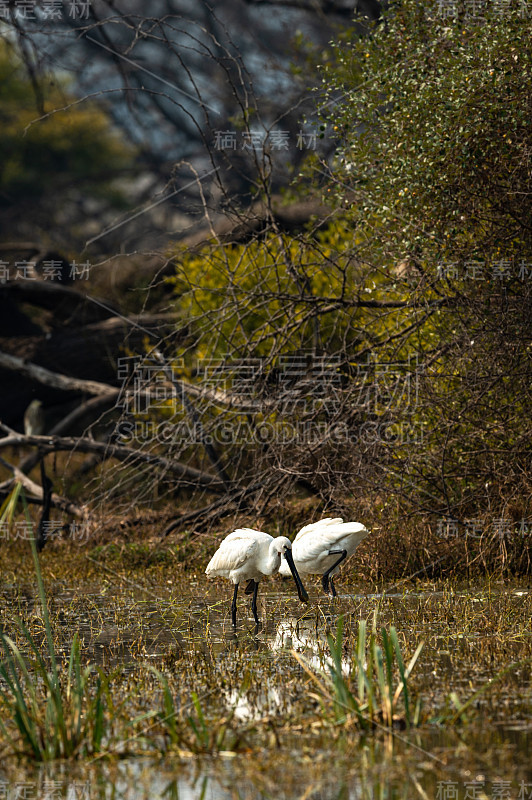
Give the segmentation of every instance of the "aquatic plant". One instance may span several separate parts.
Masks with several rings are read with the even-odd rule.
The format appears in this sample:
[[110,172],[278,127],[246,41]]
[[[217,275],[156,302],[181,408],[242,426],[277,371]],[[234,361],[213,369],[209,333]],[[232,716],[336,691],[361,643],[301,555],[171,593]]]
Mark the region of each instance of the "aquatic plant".
[[[215,717],[207,717],[200,698],[196,692],[191,692],[191,703],[182,709],[176,708],[173,696],[166,677],[156,668],[151,667],[151,671],[158,677],[163,693],[163,709],[154,715],[161,723],[165,735],[166,747],[170,749],[175,748],[195,754],[209,754],[237,750],[244,734],[246,729],[236,731],[231,724],[234,716],[234,708],[228,714]],[[191,706],[193,710],[188,714],[186,710]]]
[[385,628],[381,628],[381,645],[378,641],[375,626],[368,640],[366,620],[360,620],[352,657],[352,666],[346,677],[345,662],[342,658],[344,617],[340,615],[337,625],[336,636],[326,635],[331,658],[327,661],[329,673],[328,685],[312,670],[302,656],[294,652],[295,657],[318,686],[320,690],[322,707],[327,715],[327,700],[332,701],[334,722],[343,726],[354,717],[363,731],[368,731],[377,724],[390,728],[404,723],[409,728],[419,723],[420,706],[419,701],[413,710],[409,679],[424,644],[419,643],[406,669],[395,627],[391,626],[388,633]]
[[[22,621],[18,621],[18,627],[31,655],[31,659],[22,653],[11,637],[1,632],[0,642],[4,657],[0,665],[0,695],[6,709],[0,721],[0,729],[14,752],[42,762],[60,758],[68,758],[100,752],[107,726],[106,713],[106,698],[108,682],[104,674],[90,665],[82,668],[79,638],[75,635],[72,643],[65,680],[58,665],[33,527],[23,489],[19,483],[0,510],[1,519],[12,520],[19,498],[22,502],[27,523],[47,643],[47,658],[43,657],[39,646]],[[92,679],[94,671],[98,674],[95,687]]]

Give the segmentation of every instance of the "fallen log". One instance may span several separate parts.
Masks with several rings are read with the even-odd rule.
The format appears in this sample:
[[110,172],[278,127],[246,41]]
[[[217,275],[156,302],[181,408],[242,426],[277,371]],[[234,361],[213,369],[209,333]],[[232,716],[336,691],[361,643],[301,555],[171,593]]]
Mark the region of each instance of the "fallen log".
[[204,488],[216,493],[225,492],[224,484],[217,477],[176,461],[151,453],[138,450],[121,445],[98,442],[91,439],[83,438],[48,436],[35,436],[22,434],[14,431],[0,421],[0,429],[9,434],[0,440],[0,449],[13,446],[27,446],[38,447],[41,453],[59,452],[63,451],[89,453],[99,453],[123,462],[148,464],[162,469],[180,478],[188,485]]
[[[9,493],[14,487],[17,482],[20,482],[24,488],[28,491],[43,504],[45,500],[43,490],[40,486],[33,481],[18,468],[0,457],[0,464],[13,473],[13,478],[0,484],[0,492],[4,492]],[[49,498],[51,505],[62,510],[66,513],[81,519],[86,519],[88,515],[88,508],[84,506],[80,506],[59,495],[52,493]]]
[[95,381],[82,380],[54,372],[18,357],[0,351],[0,366],[48,386],[66,391],[80,392],[93,395],[114,397],[118,396],[119,390],[106,384]]
[[0,297],[21,303],[29,303],[54,312],[55,319],[62,322],[74,320],[78,326],[103,320],[116,315],[118,311],[107,303],[102,303],[98,299],[56,282],[46,280],[26,279],[22,280],[9,281],[0,285]]

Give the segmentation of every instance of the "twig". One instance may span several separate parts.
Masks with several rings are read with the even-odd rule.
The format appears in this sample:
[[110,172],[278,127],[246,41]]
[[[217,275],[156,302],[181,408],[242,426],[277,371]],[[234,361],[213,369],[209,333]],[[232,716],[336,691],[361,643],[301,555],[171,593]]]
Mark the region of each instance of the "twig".
[[[0,485],[0,491],[9,490],[17,480],[29,491],[45,505],[46,499],[43,494],[43,489],[26,475],[17,467],[9,463],[0,456],[0,463],[7,469],[13,473],[14,478]],[[51,504],[71,515],[84,520],[88,515],[88,509],[85,507],[81,507],[73,503],[68,499],[54,493],[52,493],[50,499]]]
[[27,362],[18,357],[0,352],[0,366],[13,371],[31,379],[55,388],[67,391],[77,391],[93,395],[113,397],[118,397],[119,389],[100,382],[90,381],[74,378],[48,370],[31,362]]
[[[96,396],[82,403],[52,428],[48,433],[49,436],[54,436],[64,432],[76,421],[88,413],[96,410],[103,406],[107,405],[114,399],[106,394],[105,396]],[[39,460],[39,455],[38,451],[26,457],[19,465],[19,469],[26,474],[30,472]]]
[[235,510],[235,505],[237,510],[243,507],[245,501],[248,496],[257,492],[264,487],[264,483],[256,483],[231,495],[229,495],[211,503],[203,508],[185,514],[176,520],[167,527],[161,536],[161,540],[165,538],[172,532],[184,524],[199,520],[203,517],[207,518],[213,514],[215,518],[224,516]]
[[75,451],[89,453],[100,453],[123,462],[140,462],[160,467],[175,475],[179,476],[194,485],[203,487],[215,492],[223,491],[223,484],[216,477],[176,461],[167,459],[161,456],[132,449],[124,446],[99,442],[83,438],[25,435],[12,430],[6,425],[0,422],[0,429],[6,431],[9,435],[0,440],[0,448],[25,445],[39,447],[42,453],[65,451]]

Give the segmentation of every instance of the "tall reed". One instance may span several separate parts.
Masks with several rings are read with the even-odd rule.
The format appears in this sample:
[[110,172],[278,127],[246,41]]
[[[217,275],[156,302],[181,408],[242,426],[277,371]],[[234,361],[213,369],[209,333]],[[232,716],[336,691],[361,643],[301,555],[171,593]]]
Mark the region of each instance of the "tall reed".
[[404,724],[409,728],[419,723],[420,703],[412,709],[412,695],[408,680],[424,645],[420,642],[406,669],[396,629],[392,625],[388,631],[382,627],[379,642],[375,628],[367,639],[367,620],[360,620],[347,677],[346,672],[346,661],[342,658],[344,618],[340,615],[335,636],[328,634],[327,639],[330,655],[328,661],[329,681],[325,682],[315,672],[301,655],[294,652],[295,657],[319,687],[322,700],[322,707],[326,710],[326,700],[332,701],[334,721],[342,726],[354,718],[362,730],[367,731],[377,724],[390,728],[397,724]]
[[[0,730],[11,746],[14,753],[30,757],[39,762],[98,753],[101,749],[107,726],[106,711],[107,679],[103,673],[92,666],[82,667],[79,638],[76,633],[73,639],[65,677],[58,664],[33,526],[23,488],[18,483],[0,510],[0,522],[12,520],[20,499],[27,523],[46,638],[46,659],[41,653],[41,649],[23,622],[18,622],[19,630],[30,654],[24,656],[13,639],[4,633],[0,633],[0,645],[3,659],[0,665],[0,695],[7,711],[0,720]],[[92,678],[97,673],[96,683]]]

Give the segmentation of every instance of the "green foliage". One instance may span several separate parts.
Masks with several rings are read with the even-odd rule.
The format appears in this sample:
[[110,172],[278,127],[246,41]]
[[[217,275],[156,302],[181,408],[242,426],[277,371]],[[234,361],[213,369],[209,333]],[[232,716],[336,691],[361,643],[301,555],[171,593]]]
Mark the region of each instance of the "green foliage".
[[[63,81],[50,80],[43,83],[45,119],[35,122],[41,115],[36,107],[33,87],[21,62],[6,43],[0,43],[0,206],[34,207],[46,198],[55,207],[61,204],[64,193],[73,187],[97,196],[113,197],[114,201],[123,203],[118,192],[113,189],[112,182],[131,162],[132,152],[113,129],[104,111],[93,103],[75,104]],[[50,112],[71,105],[66,111]]]
[[[253,423],[278,426],[298,420],[339,424],[346,434],[340,443],[328,428],[318,445],[319,453],[310,460],[307,449],[276,446],[277,461],[290,475],[312,476],[330,503],[363,485],[379,495],[390,491],[432,514],[474,519],[486,508],[497,514],[509,495],[529,497],[530,465],[524,444],[529,436],[530,342],[532,338],[532,237],[529,112],[531,107],[532,21],[521,15],[519,3],[495,15],[487,4],[484,21],[438,17],[437,5],[408,1],[392,6],[368,36],[339,40],[332,58],[323,63],[324,125],[339,140],[336,156],[325,182],[323,168],[305,175],[336,209],[327,228],[291,236],[274,227],[244,244],[217,242],[191,255],[176,251],[178,265],[173,280],[177,305],[190,326],[191,338],[177,355],[185,357],[185,377],[194,383],[196,359],[223,358],[238,365],[241,359],[260,356],[272,388],[280,355],[308,353],[337,357],[341,390],[331,405],[310,402],[315,417],[300,411],[310,382],[301,382],[300,405],[284,403],[278,391],[275,408],[265,402],[274,394],[255,390],[259,408]],[[230,460],[248,468],[251,448],[241,448]],[[225,410],[211,403],[208,420],[214,428]],[[482,281],[469,277],[473,261],[482,266]],[[375,432],[364,438],[364,425],[375,426]],[[230,377],[224,388],[235,389]]]
[[[318,303],[339,297],[346,286],[351,287],[356,283],[360,269],[355,260],[352,237],[348,227],[340,219],[323,231],[294,237],[274,232],[247,243],[222,246],[207,246],[197,253],[184,254],[177,250],[178,262],[175,275],[171,279],[181,312],[185,318],[194,320],[194,331],[200,338],[196,351],[196,357],[228,355],[241,356],[271,356],[298,348],[305,348],[315,335],[314,324],[318,306],[308,302],[311,297]],[[340,320],[331,311],[320,320],[319,342],[335,350],[345,338],[352,342],[357,333],[348,331],[348,315]]]
[[343,203],[347,189],[355,192],[357,210],[363,209],[365,229],[371,229],[375,218],[388,232],[380,252],[391,247],[401,256],[412,253],[432,259],[485,258],[503,249],[506,257],[521,254],[524,245],[530,248],[530,191],[529,154],[532,51],[530,44],[531,22],[518,5],[498,14],[486,4],[484,20],[476,23],[469,18],[449,20],[438,13],[437,4],[421,4],[408,0],[389,12],[385,25],[379,25],[368,38],[356,40],[340,50],[340,67],[325,70],[325,90],[332,98],[340,89],[344,94],[334,106],[332,122],[342,134],[335,175],[340,181],[336,197]]
[[[325,93],[334,99],[329,123],[342,137],[329,190],[365,245],[361,255],[367,263],[380,263],[389,278],[380,287],[387,296],[402,281],[413,302],[395,318],[412,321],[414,305],[430,313],[401,343],[432,367],[415,378],[420,391],[411,421],[424,436],[420,460],[412,446],[402,453],[417,486],[441,496],[443,506],[461,516],[494,494],[514,492],[520,469],[530,474],[518,443],[526,437],[530,346],[532,237],[529,115],[531,102],[532,23],[518,2],[498,14],[488,2],[478,22],[461,16],[451,20],[438,13],[437,4],[423,5],[409,0],[389,10],[385,23],[375,27],[371,36],[337,47],[338,64],[324,70]],[[475,261],[482,271],[482,281],[466,277]],[[412,271],[400,280],[398,262]],[[441,302],[429,312],[428,303]],[[344,210],[347,197],[352,211]]]
[[[4,659],[0,667],[0,676],[5,684],[0,690],[7,709],[7,717],[18,734],[18,740],[5,717],[0,723],[0,728],[15,753],[43,762],[63,758],[92,755],[100,752],[107,726],[106,713],[106,701],[107,681],[100,671],[95,687],[92,680],[93,666],[81,667],[79,638],[74,637],[65,681],[50,668],[40,653],[39,647],[24,625],[20,622],[20,630],[33,657],[33,661],[22,655],[16,644],[7,636],[2,634],[1,639]],[[52,651],[48,656],[52,661]]]

